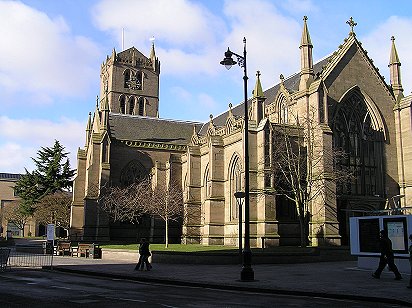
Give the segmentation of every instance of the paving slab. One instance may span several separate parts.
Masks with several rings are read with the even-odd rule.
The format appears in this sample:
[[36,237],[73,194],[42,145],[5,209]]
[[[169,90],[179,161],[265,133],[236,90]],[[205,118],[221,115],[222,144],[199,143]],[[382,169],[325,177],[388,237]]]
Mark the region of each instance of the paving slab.
[[135,264],[129,260],[89,259],[57,256],[53,261],[53,269],[91,275],[151,282],[219,288],[245,290],[256,292],[316,296],[328,298],[343,298],[372,301],[381,303],[396,304],[412,307],[412,289],[407,288],[410,273],[402,273],[403,280],[395,281],[393,273],[388,271],[383,272],[380,279],[371,278],[372,271],[358,269],[356,261],[325,262],[290,264],[266,264],[252,265],[256,281],[248,282],[240,281],[241,265],[168,264],[154,262],[152,271],[134,271]]

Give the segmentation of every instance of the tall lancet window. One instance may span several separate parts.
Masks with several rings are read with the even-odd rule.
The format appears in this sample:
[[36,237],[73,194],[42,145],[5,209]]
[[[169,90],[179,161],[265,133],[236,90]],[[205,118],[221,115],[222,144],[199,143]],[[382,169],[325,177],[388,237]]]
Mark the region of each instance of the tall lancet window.
[[230,220],[234,220],[239,218],[239,206],[236,199],[234,195],[236,193],[234,192],[242,191],[242,177],[241,179],[242,172],[241,174],[240,160],[238,156],[236,156],[232,161],[229,172],[230,178]]
[[142,116],[144,115],[144,107],[145,109],[144,102],[144,98],[142,97],[140,97],[138,101],[138,114]]
[[135,104],[135,98],[133,97],[131,97],[129,101],[129,111],[128,113],[132,115],[134,114]]
[[128,69],[126,69],[123,74],[124,74],[124,88],[128,88],[129,87],[130,79],[130,70]]
[[352,180],[346,183],[338,183],[337,189],[338,195],[361,195],[385,197],[384,180],[383,143],[384,139],[383,132],[374,128],[371,121],[371,116],[364,99],[360,93],[354,92],[340,104],[335,114],[333,122],[333,132],[334,148],[345,151],[347,156],[339,159],[336,163],[336,168],[339,169],[349,170],[354,176]]
[[142,90],[143,88],[143,73],[139,71],[136,74],[136,89],[138,90]]
[[211,184],[210,179],[209,168],[208,166],[205,172],[204,179],[204,183],[203,187],[204,191],[204,199],[208,199],[210,197],[211,189]]
[[283,97],[278,104],[278,122],[281,123],[288,123],[288,107],[287,102]]
[[125,114],[126,112],[126,100],[124,96],[122,95],[120,98],[120,113]]

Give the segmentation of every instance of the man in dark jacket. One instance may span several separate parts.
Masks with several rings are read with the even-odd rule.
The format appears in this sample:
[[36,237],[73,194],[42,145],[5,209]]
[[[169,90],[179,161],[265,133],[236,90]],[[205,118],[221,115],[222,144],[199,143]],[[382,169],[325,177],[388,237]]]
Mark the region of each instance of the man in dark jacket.
[[146,265],[146,270],[149,271],[151,270],[152,266],[148,260],[151,255],[149,247],[150,244],[149,243],[145,238],[142,238],[141,241],[139,248],[139,259],[138,263],[135,267],[135,270],[142,270],[144,269],[144,265]]
[[379,242],[380,250],[381,253],[380,260],[378,268],[372,275],[374,278],[379,279],[382,272],[386,265],[388,265],[389,269],[395,274],[395,280],[399,280],[403,279],[397,268],[394,262],[394,254],[392,248],[392,243],[388,236],[388,234],[387,230],[381,230],[380,233],[380,238]]

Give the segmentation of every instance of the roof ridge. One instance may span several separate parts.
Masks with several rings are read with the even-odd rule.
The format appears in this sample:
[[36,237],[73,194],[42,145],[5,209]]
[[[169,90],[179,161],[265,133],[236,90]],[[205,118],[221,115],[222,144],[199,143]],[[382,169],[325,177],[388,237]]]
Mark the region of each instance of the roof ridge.
[[178,120],[174,119],[158,118],[146,116],[136,115],[123,114],[121,113],[110,112],[109,114],[119,116],[133,118],[139,118],[151,120],[162,121],[173,122],[189,124],[196,124],[203,125],[203,122],[199,122],[186,120]]

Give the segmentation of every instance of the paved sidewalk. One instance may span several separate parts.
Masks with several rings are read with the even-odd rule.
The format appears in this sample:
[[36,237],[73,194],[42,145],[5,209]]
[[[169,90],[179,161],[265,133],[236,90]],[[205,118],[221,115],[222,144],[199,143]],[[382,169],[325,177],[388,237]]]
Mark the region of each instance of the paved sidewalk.
[[303,264],[253,265],[256,280],[252,282],[239,282],[240,277],[241,265],[225,265],[161,264],[153,263],[153,271],[134,271],[135,264],[129,261],[102,259],[104,260],[66,257],[54,257],[54,270],[64,271],[123,279],[206,287],[244,290],[267,293],[304,295],[333,298],[341,298],[374,301],[374,302],[412,306],[412,289],[406,288],[409,281],[409,273],[402,273],[403,280],[395,282],[393,273],[385,271],[378,280],[371,277],[372,271],[358,269],[355,261],[307,263]]

